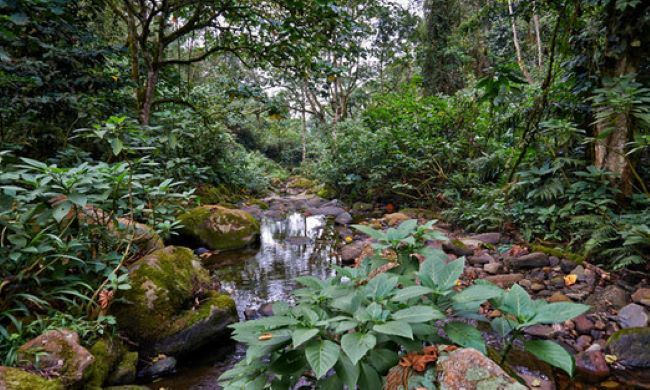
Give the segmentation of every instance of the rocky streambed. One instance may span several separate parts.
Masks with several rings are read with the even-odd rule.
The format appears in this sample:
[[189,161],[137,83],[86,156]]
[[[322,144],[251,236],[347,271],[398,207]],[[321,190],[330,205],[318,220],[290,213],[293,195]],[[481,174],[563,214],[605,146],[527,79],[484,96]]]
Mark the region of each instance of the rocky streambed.
[[[429,210],[408,209],[399,211],[358,203],[349,208],[335,200],[329,201],[296,189],[287,188],[281,195],[237,205],[237,209],[208,205],[191,210],[181,217],[186,227],[182,239],[164,248],[160,240],[141,226],[140,238],[151,252],[129,266],[133,288],[122,295],[108,310],[118,318],[122,334],[128,337],[103,339],[91,346],[82,347],[76,334],[64,331],[45,334],[22,348],[25,357],[34,356],[30,352],[36,344],[41,354],[45,350],[49,366],[36,368],[33,361],[25,359],[24,370],[0,367],[0,389],[108,388],[113,385],[141,384],[142,388],[189,389],[218,389],[217,378],[244,355],[244,348],[229,341],[227,325],[235,321],[269,315],[273,301],[288,301],[297,276],[308,275],[324,278],[331,274],[331,265],[341,263],[353,266],[372,252],[370,238],[349,229],[352,220],[381,229],[397,226],[403,221],[414,218],[424,221],[435,217]],[[586,314],[561,324],[532,326],[526,330],[527,338],[556,340],[575,355],[578,379],[571,381],[529,355],[514,352],[504,366],[508,375],[517,377],[531,388],[550,389],[579,388],[621,388],[650,387],[650,331],[648,320],[650,285],[647,276],[633,273],[610,273],[557,249],[527,244],[499,232],[469,234],[440,223],[435,228],[451,237],[448,243],[433,242],[429,244],[445,251],[451,260],[464,255],[468,261],[458,288],[470,285],[475,279],[484,279],[503,287],[519,284],[535,298],[553,302],[570,301],[590,304],[593,309]],[[499,339],[488,329],[483,329],[488,345],[499,348]],[[493,318],[504,315],[486,305],[482,309],[484,315]],[[495,366],[486,358],[485,367]],[[156,245],[146,245],[152,239]]]

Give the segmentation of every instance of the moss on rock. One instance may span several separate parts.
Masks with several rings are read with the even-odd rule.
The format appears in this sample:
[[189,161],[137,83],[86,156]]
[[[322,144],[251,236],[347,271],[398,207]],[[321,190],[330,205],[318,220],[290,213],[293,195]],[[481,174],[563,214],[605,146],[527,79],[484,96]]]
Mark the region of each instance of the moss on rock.
[[208,287],[210,283],[209,275],[189,248],[169,246],[161,250],[156,251],[142,258],[129,267],[129,271],[132,289],[124,291],[121,295],[124,302],[117,302],[112,308],[119,325],[123,329],[132,337],[139,341],[154,340],[169,334],[168,322],[186,307],[193,300],[194,292]]
[[124,353],[115,367],[108,377],[106,382],[109,384],[117,385],[135,382],[137,370],[137,363],[140,355],[136,352],[127,352]]
[[9,367],[0,367],[0,389],[5,390],[62,390],[65,388],[59,380],[49,380],[35,374],[17,368]]
[[123,344],[117,338],[103,338],[94,343],[90,349],[91,354],[96,358],[91,368],[88,381],[85,387],[90,390],[100,389],[117,363],[124,350]]
[[578,264],[584,262],[585,258],[584,256],[559,248],[554,248],[538,244],[530,244],[531,251],[536,252],[541,252],[546,254],[550,256],[554,256],[560,258],[564,258],[572,261]]
[[229,250],[243,248],[257,241],[260,233],[260,226],[258,221],[250,214],[242,210],[235,210],[215,205],[207,205],[194,208],[180,215],[179,219],[184,226],[184,233],[198,240],[203,244],[214,250]]

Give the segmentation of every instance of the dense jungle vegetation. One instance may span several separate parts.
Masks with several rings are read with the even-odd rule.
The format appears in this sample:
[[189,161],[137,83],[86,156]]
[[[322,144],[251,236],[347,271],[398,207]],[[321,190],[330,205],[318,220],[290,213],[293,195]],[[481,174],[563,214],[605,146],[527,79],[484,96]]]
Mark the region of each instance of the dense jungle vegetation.
[[[133,289],[127,267],[152,249],[151,239],[173,243],[183,226],[179,215],[193,206],[213,204],[232,205],[265,197],[297,175],[323,198],[401,208],[426,208],[455,228],[477,232],[500,231],[578,259],[586,259],[605,270],[647,275],[650,261],[650,2],[639,0],[242,0],[0,0],[0,365],[15,366],[20,360],[19,346],[50,329],[73,329],[87,346],[107,335],[119,334],[119,323],[110,309],[122,291]],[[308,347],[306,358],[317,380],[335,365],[345,374],[331,388],[380,388],[382,379],[375,363],[385,351],[431,329],[422,325],[445,317],[445,310],[469,311],[480,297],[514,316],[511,332],[532,324],[563,322],[585,311],[581,304],[550,314],[515,287],[504,292],[480,283],[464,294],[451,292],[463,265],[432,257],[418,266],[405,262],[396,274],[384,273],[366,284],[372,295],[361,331],[321,341],[320,352]],[[340,269],[337,277],[323,281],[307,279],[299,300],[312,308],[283,319],[235,326],[237,340],[255,344],[258,331],[271,330],[278,343],[289,340],[297,347],[326,331],[339,311],[354,313],[345,303],[322,300],[329,287],[340,285],[342,277],[365,285],[371,268]],[[363,227],[359,228],[403,257],[423,248],[429,233],[408,224],[396,239]],[[225,378],[231,386],[262,386],[256,372],[269,369],[262,358],[275,350],[259,347],[245,367]],[[416,314],[420,326],[407,335],[396,321],[373,327],[385,336],[372,335],[370,322],[390,314],[395,320]],[[455,344],[480,348],[473,333],[459,323],[449,331]],[[553,348],[544,352],[551,363],[571,373],[573,364]],[[296,383],[295,372],[278,366],[278,387]],[[424,296],[419,312],[405,312],[404,304]],[[528,313],[515,311],[507,300],[528,301]],[[340,341],[347,355],[330,363],[329,352],[338,356]],[[338,322],[340,335],[359,324]],[[305,361],[293,351],[283,358]],[[383,311],[376,302],[391,296]]]

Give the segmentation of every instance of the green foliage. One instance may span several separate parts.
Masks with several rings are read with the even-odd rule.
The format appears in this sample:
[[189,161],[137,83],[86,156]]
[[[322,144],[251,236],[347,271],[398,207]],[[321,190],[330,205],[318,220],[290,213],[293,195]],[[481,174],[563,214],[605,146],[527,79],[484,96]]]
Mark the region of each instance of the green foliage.
[[[366,228],[359,229],[380,240],[383,249],[390,241],[405,262],[411,261],[411,267],[401,266],[382,273],[380,268],[389,263],[378,256],[366,260],[357,268],[336,268],[338,274],[325,280],[304,276],[296,280],[304,287],[294,292],[295,305],[290,306],[282,301],[273,305],[273,316],[232,325],[234,339],[248,346],[245,359],[221,376],[220,383],[227,389],[248,386],[255,388],[292,388],[308,369],[314,372],[313,384],[319,387],[330,386],[342,389],[342,382],[351,388],[373,383],[376,389],[381,387],[381,379],[397,362],[401,351],[419,351],[425,345],[445,342],[475,348],[486,354],[486,347],[481,333],[468,320],[488,321],[477,313],[481,305],[487,301],[507,315],[491,321],[492,326],[507,342],[504,353],[508,352],[515,338],[521,337],[521,330],[531,325],[563,322],[585,312],[589,306],[570,303],[549,304],[542,300],[534,301],[518,284],[506,291],[484,281],[459,292],[453,288],[463,271],[464,257],[448,263],[436,251],[425,253],[425,260],[419,264],[406,256],[415,247],[422,247],[422,243],[430,238],[420,235],[414,245],[403,245],[404,238],[391,241],[389,234]],[[558,345],[540,345],[533,343],[526,349],[542,359],[572,374],[573,362],[562,354]],[[412,236],[419,229],[408,220],[391,234],[403,229],[401,237]],[[440,326],[444,328],[446,339],[438,336]],[[425,231],[432,227],[430,223],[418,228]],[[338,375],[326,376],[333,367]],[[444,325],[438,320],[453,320]]]

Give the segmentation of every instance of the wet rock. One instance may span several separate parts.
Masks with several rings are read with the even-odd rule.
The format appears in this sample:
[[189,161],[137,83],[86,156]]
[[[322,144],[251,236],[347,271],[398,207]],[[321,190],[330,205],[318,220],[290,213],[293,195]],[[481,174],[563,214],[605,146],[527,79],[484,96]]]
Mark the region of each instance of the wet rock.
[[316,196],[306,199],[306,205],[309,207],[318,208],[327,203],[327,201],[318,196]]
[[460,240],[453,239],[449,241],[442,243],[442,247],[445,252],[451,253],[457,256],[468,256],[474,254],[474,249],[468,246]]
[[648,313],[644,307],[640,305],[632,303],[624,307],[619,311],[617,319],[622,328],[645,327],[648,323],[649,318]]
[[120,361],[107,378],[107,384],[112,385],[125,385],[130,383],[134,383],[136,379],[138,358],[139,356],[137,352],[125,352]]
[[356,241],[351,244],[346,245],[341,248],[341,260],[346,263],[353,262],[362,253],[364,244],[360,241]]
[[534,252],[529,254],[518,257],[512,257],[507,259],[507,262],[510,267],[514,269],[527,269],[547,266],[550,265],[548,255],[542,252]]
[[483,269],[487,272],[494,275],[498,273],[502,267],[500,263],[494,262],[492,263],[488,263],[483,266]]
[[194,251],[195,254],[200,256],[201,255],[211,253],[211,251],[204,247],[198,247],[200,248],[196,248]]
[[143,368],[137,373],[137,377],[141,380],[151,380],[155,379],[172,374],[176,371],[177,360],[174,357],[168,356],[157,360],[148,365]]
[[346,213],[346,211],[340,207],[334,206],[323,206],[323,207],[313,210],[309,209],[311,210],[311,215],[323,215],[329,217],[336,217],[340,215],[341,214]]
[[575,357],[576,372],[580,379],[590,382],[595,383],[609,376],[610,370],[606,362],[604,355],[601,351],[591,351],[589,350],[584,352],[578,353]]
[[260,234],[260,224],[252,215],[242,210],[230,209],[215,205],[207,205],[194,208],[182,214],[178,218],[183,225],[183,234],[201,243],[211,249],[216,250],[229,250],[243,248],[257,242]]
[[258,312],[261,316],[265,317],[268,317],[273,316],[273,302],[269,302],[260,306],[259,310],[258,308]]
[[611,336],[608,341],[608,347],[611,353],[617,357],[617,361],[626,366],[638,368],[650,368],[650,348],[647,347],[650,345],[650,327],[644,327],[640,328],[629,328],[618,331]]
[[335,223],[342,225],[347,225],[351,223],[352,223],[353,219],[350,213],[346,212],[344,212],[336,216]]
[[129,266],[129,273],[132,289],[120,291],[119,299],[111,307],[111,314],[116,316],[119,327],[133,340],[139,343],[143,352],[153,354],[162,353],[172,355],[190,352],[220,337],[227,333],[227,326],[237,320],[235,303],[229,295],[212,291],[212,280],[190,249],[170,246],[142,258]]
[[509,287],[516,283],[520,281],[524,278],[524,275],[519,273],[515,274],[506,274],[490,276],[486,277],[485,280],[498,285],[502,287]]
[[293,236],[285,238],[285,242],[291,245],[301,246],[306,245],[308,245],[311,241],[312,240],[308,237],[298,236]]
[[560,264],[560,265],[562,272],[566,274],[571,272],[576,266],[576,263],[570,260],[565,259],[561,259]]
[[245,205],[247,206],[243,206],[239,209],[241,210],[248,213],[254,217],[257,221],[259,221],[264,217],[265,213],[258,205]]
[[63,390],[64,387],[60,380],[55,379],[49,380],[36,374],[12,367],[6,367],[0,366],[0,389],[5,390]]
[[637,303],[647,306],[650,306],[650,288],[638,288],[632,296],[632,300]]
[[470,264],[475,265],[481,265],[489,263],[494,263],[495,259],[490,255],[486,253],[485,253],[475,256],[469,256],[467,259]]
[[602,290],[598,290],[593,294],[592,294],[586,299],[585,303],[591,305],[596,312],[602,311],[606,311],[608,308],[619,309],[626,305],[628,301],[628,294],[621,287],[614,285],[609,285]]
[[573,319],[574,324],[575,322],[575,327],[578,332],[582,334],[589,334],[589,332],[593,329],[594,325],[595,324],[584,315],[582,315]]
[[407,220],[411,219],[407,214],[401,213],[397,212],[397,213],[386,214],[385,213],[384,218],[389,226],[396,226]]
[[88,350],[80,345],[78,333],[65,329],[48,331],[22,345],[19,349],[18,354],[19,366],[25,368],[36,367],[40,370],[50,373],[57,373],[61,382],[66,386],[72,386],[80,383],[87,379],[92,365],[95,359]]
[[257,310],[250,308],[248,308],[244,310],[244,316],[246,320],[253,320],[259,318],[259,316]]
[[496,245],[500,243],[502,235],[498,232],[490,232],[488,233],[484,233],[470,236],[471,239],[480,241],[487,244]]
[[469,390],[484,389],[504,389],[513,390],[526,389],[526,387],[520,384],[506,373],[494,362],[475,349],[467,348],[462,348],[450,353],[448,356],[439,358],[436,369],[440,386],[442,390],[461,389]]

